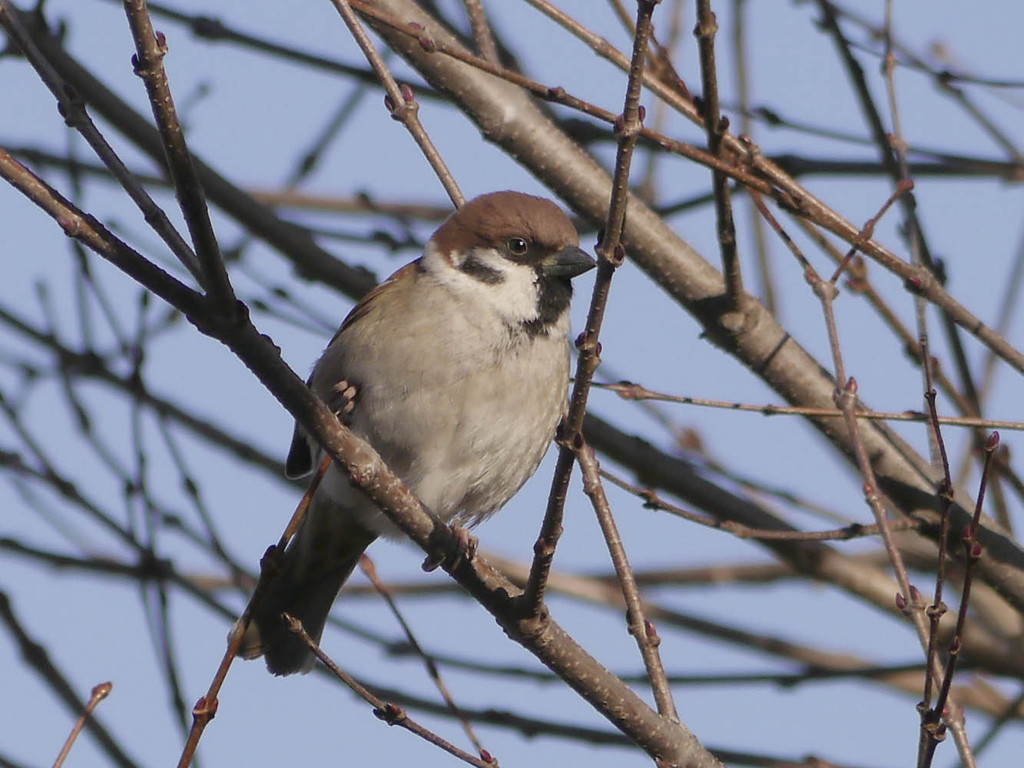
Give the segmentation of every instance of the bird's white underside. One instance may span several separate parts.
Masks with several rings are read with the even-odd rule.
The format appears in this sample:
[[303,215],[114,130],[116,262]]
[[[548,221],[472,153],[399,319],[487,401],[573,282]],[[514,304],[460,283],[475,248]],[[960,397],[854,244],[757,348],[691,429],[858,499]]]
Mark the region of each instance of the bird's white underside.
[[[428,245],[415,287],[410,280],[395,282],[393,291],[415,290],[415,299],[404,303],[408,310],[397,328],[380,316],[374,305],[345,332],[345,344],[330,365],[344,371],[358,389],[350,426],[368,440],[426,506],[442,518],[475,525],[505,504],[534,472],[548,448],[566,406],[569,360],[567,311],[543,334],[528,336],[521,323],[538,318],[537,274],[533,268],[506,260],[496,250],[478,250],[475,257],[504,276],[500,283],[486,283],[454,267],[452,262]],[[340,471],[331,468],[320,491],[384,536],[401,536],[394,526]],[[384,379],[379,370],[404,370],[402,381]],[[375,413],[372,423],[361,415],[368,411]]]

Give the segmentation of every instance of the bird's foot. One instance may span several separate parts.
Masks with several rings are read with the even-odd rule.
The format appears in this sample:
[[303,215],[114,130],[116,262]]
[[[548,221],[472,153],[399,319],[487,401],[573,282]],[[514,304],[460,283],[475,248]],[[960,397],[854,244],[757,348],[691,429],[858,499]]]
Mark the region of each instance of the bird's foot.
[[357,387],[351,382],[343,378],[332,386],[333,393],[328,404],[332,410],[343,424],[347,424],[354,409],[358,392]]
[[456,543],[454,551],[444,556],[431,555],[426,558],[421,566],[424,571],[430,572],[442,565],[446,565],[445,570],[450,571],[455,569],[465,560],[471,560],[475,555],[478,545],[478,538],[470,534],[465,527],[453,524],[449,527],[455,538]]

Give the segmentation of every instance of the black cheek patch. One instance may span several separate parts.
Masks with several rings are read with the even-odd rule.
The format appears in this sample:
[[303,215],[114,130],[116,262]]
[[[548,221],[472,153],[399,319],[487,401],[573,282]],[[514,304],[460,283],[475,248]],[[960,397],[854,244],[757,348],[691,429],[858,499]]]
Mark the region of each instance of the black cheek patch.
[[494,285],[502,283],[505,279],[503,274],[498,270],[486,264],[474,255],[471,254],[465,258],[459,267],[461,271],[485,284]]

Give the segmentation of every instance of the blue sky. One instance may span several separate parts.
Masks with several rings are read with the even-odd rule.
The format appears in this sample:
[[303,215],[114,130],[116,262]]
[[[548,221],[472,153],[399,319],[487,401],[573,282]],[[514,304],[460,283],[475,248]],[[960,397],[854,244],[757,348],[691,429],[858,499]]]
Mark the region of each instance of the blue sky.
[[[49,569],[5,553],[0,559],[0,584],[23,622],[84,697],[95,683],[112,679],[115,690],[97,713],[142,765],[175,761],[181,745],[137,587],[130,582]],[[244,189],[276,189],[353,86],[338,77],[196,39],[182,26],[158,20],[171,46],[166,65],[193,151]],[[917,718],[912,697],[850,681],[785,689],[768,686],[678,686],[679,715],[705,744],[797,758],[811,753],[846,765],[905,765],[916,752]],[[452,759],[375,719],[366,705],[318,674],[278,681],[254,662],[233,667],[200,751],[207,765],[313,762],[444,765]],[[603,336],[605,374],[678,394],[748,402],[780,402],[757,378],[699,337],[700,327],[629,264],[617,274]],[[653,591],[652,596],[672,608],[835,651],[895,663],[920,659],[916,638],[905,627],[829,587],[778,585]],[[920,180],[915,194],[929,239],[949,266],[951,293],[991,324],[1021,235],[1022,190],[1003,181]],[[812,4],[761,1],[748,7],[752,94],[791,120],[864,136],[866,129],[826,36],[815,27]],[[699,431],[710,453],[760,482],[792,489],[850,519],[868,520],[857,477],[808,426],[793,420],[678,407],[667,410],[676,422]],[[290,434],[290,418],[226,350],[179,322],[155,342],[143,370],[151,388],[216,419],[257,448],[283,459]],[[1,303],[74,342],[87,338],[68,267],[72,254],[58,227],[6,185],[0,186],[0,240],[5,266]],[[412,142],[370,89],[341,140],[333,143],[303,190],[346,198],[358,193],[445,204],[444,193]],[[298,496],[295,489],[177,432],[176,439],[233,556],[252,569],[283,526]],[[895,27],[904,43],[923,54],[937,41],[967,70],[996,78],[1024,79],[1017,50],[1024,14],[1014,3],[895,3]],[[614,69],[522,2],[485,3],[533,77],[617,111],[624,81]],[[323,326],[304,329],[258,309],[253,315],[297,372],[305,373],[351,302],[321,287],[295,281],[287,262],[257,241],[232,273],[240,294],[252,303],[271,296],[265,285],[286,285]],[[631,559],[639,567],[660,567],[770,560],[757,546],[653,512],[622,491],[608,488]],[[8,634],[0,632],[0,666],[8,695],[0,697],[0,753],[31,766],[52,763],[72,720],[24,664]],[[859,299],[846,291],[837,306],[844,355],[866,401],[885,411],[921,408],[921,378]],[[77,487],[127,520],[142,521],[140,511],[78,433],[58,381],[33,387],[18,409]],[[216,15],[235,27],[351,63],[362,60],[331,4],[225,0],[216,6],[184,0],[176,8]],[[453,594],[429,602],[408,597],[400,601],[424,648],[484,662],[539,668],[478,606]],[[67,44],[86,66],[146,115],[145,89],[130,70],[131,39],[119,4],[101,0],[49,0],[49,15],[68,20]],[[195,526],[198,519],[158,425],[98,385],[80,387],[98,433],[126,466],[134,466],[133,433],[152,451],[145,472],[153,494]],[[424,101],[420,117],[468,196],[504,187],[544,193],[534,178],[481,139],[475,126],[445,107]],[[0,58],[0,145],[42,147],[90,158],[88,148],[65,129],[50,96],[23,60]],[[900,68],[896,79],[905,135],[912,145],[1002,159],[1000,148],[923,75]],[[10,480],[0,484],[0,534],[51,550],[123,559],[129,553],[98,526],[44,492],[51,519],[30,508]],[[602,729],[603,720],[562,686],[444,671],[460,706],[501,708]],[[173,591],[169,607],[186,706],[203,693],[223,651],[227,622]],[[640,659],[617,611],[556,596],[552,612],[593,654],[617,671],[638,672]],[[481,725],[483,743],[505,766],[573,759],[600,765],[647,765],[640,752],[536,739]],[[782,662],[681,631],[663,628],[662,654],[671,673],[788,671]],[[333,631],[323,644],[343,666],[378,682],[436,699],[419,661],[393,657],[352,631]],[[482,549],[520,560],[529,556],[553,465],[551,455],[536,477],[480,534]],[[777,242],[772,244],[786,328],[824,363],[830,359],[819,308],[792,259]],[[565,571],[607,572],[605,547],[576,477],[557,563]],[[147,255],[167,257],[122,193],[108,184],[89,184],[82,204]],[[805,184],[855,223],[868,219],[889,194],[886,182],[859,177],[811,178]],[[755,137],[766,152],[873,160],[873,149],[758,124]],[[139,323],[139,291],[113,269],[93,259],[94,274],[126,330]],[[338,602],[335,615],[351,625],[398,639],[396,623],[375,599],[353,595]],[[592,397],[593,410],[660,445],[669,441],[654,420],[605,391]],[[665,202],[705,191],[708,171],[678,158],[659,167],[658,190]],[[1021,91],[972,88],[970,94],[1016,140],[1021,138]],[[322,241],[340,257],[384,275],[416,255],[411,249],[394,254],[340,240]],[[224,576],[215,563],[173,530],[164,529],[159,550],[194,576]],[[718,262],[713,218],[706,208],[672,218],[675,228],[712,263]],[[378,544],[371,553],[384,579],[419,578],[419,553],[406,545]],[[629,43],[606,4],[578,1],[558,5],[626,51]],[[1004,368],[995,382],[990,415],[1011,419],[1020,414],[1021,377]],[[1009,728],[993,746],[982,764],[1005,765],[1024,745],[1020,728]],[[878,286],[909,323],[914,307],[898,280],[873,269]],[[685,33],[678,57],[680,73],[695,92],[700,84],[693,38]],[[48,365],[38,350],[6,331],[0,335],[3,359],[26,358]],[[289,213],[314,226],[364,232],[364,224],[335,214]],[[76,746],[69,765],[107,764],[87,735]],[[893,213],[879,225],[877,239],[906,256]],[[131,166],[152,167],[101,120],[100,126]],[[223,245],[235,245],[243,233],[217,211],[213,221]],[[877,58],[861,55],[875,97],[885,104]],[[448,738],[464,744],[458,727],[447,719],[416,715]],[[581,279],[573,329],[581,329],[593,277]],[[91,301],[97,346],[108,349],[115,338]],[[730,57],[721,55],[723,100],[735,103]],[[666,132],[699,143],[699,130],[670,117]],[[898,428],[919,451],[928,451],[924,429],[918,425]],[[0,379],[5,396],[20,390],[18,374],[5,364]],[[25,450],[7,422],[0,429],[0,448]],[[724,43],[731,29],[731,3],[717,3]],[[741,252],[746,260],[752,245],[744,211],[739,220]],[[881,20],[884,3],[860,3],[862,14]],[[967,724],[974,739],[985,731],[986,718],[973,715]],[[179,223],[172,195],[161,191],[156,198]],[[956,755],[945,743],[935,765],[949,765]],[[67,176],[53,172],[49,180],[69,195]],[[1020,456],[1020,437],[1004,431],[1003,440]],[[945,352],[933,313],[930,326],[940,353]],[[1019,319],[1006,335],[1022,344]],[[830,525],[795,515],[793,519],[816,528]],[[984,354],[973,344],[968,355],[977,364]],[[960,451],[963,435],[948,438]]]

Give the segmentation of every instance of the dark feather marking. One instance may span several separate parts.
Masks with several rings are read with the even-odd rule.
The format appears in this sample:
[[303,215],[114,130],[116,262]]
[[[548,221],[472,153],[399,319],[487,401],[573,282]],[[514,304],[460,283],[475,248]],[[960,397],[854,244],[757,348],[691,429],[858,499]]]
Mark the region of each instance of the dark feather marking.
[[488,265],[471,253],[464,259],[459,267],[461,271],[485,284],[492,285],[501,284],[505,279],[503,274],[498,270]]

